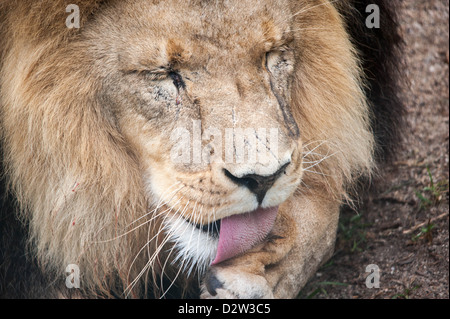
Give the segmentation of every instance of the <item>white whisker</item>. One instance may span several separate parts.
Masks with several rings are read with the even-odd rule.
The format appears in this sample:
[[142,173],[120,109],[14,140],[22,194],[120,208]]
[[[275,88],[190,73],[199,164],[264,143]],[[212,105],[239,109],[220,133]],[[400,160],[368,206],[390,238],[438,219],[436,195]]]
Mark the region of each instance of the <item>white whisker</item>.
[[[172,197],[167,201],[163,201],[163,199],[167,191],[163,193],[160,197],[160,199],[157,204],[155,209],[152,211],[145,214],[128,225],[126,226],[128,227],[145,217],[154,212],[162,206],[166,204],[171,201],[176,194],[183,188],[186,186],[183,186],[178,189],[172,192],[171,194],[174,193]],[[167,188],[169,189],[177,185],[182,182],[178,182]]]
[[294,17],[300,14],[302,14],[317,7],[325,5],[328,5],[336,2],[340,0],[332,0],[330,1],[326,1],[323,3],[309,7],[307,7],[303,9],[292,15],[292,17]]
[[[97,244],[110,242],[121,238],[135,231],[141,227],[152,222],[155,219],[160,216],[164,214],[168,211],[172,209],[173,208],[167,208],[167,209],[158,214],[154,216],[148,220],[144,222],[130,230],[126,232],[111,239],[101,241],[93,242],[93,243]],[[178,203],[180,200],[177,201],[177,202]],[[155,212],[155,210],[151,212]]]
[[[167,236],[160,245],[157,245],[156,251],[150,256],[148,261],[141,271],[131,283],[127,287],[124,291],[127,297],[138,281],[154,262],[157,257],[162,249],[169,240],[169,237]],[[156,217],[164,214],[163,218],[163,222],[161,223],[159,228],[155,235],[148,241],[144,245],[139,251],[133,260],[129,269],[128,276],[129,277],[132,267],[135,262],[140,254],[153,240],[158,238],[162,231],[164,231],[164,227],[163,225],[168,216],[171,216],[170,219],[174,219],[177,215],[176,213],[181,209],[179,208],[175,214],[170,214],[173,208],[169,208],[164,211],[156,216],[152,217],[152,221]],[[177,202],[181,201],[183,198],[182,196]],[[190,203],[188,201],[185,207]]]
[[[181,237],[179,237],[172,246],[166,259],[162,267],[161,276],[160,278],[161,282],[161,289],[164,290],[163,286],[163,282],[165,269],[172,253]],[[178,233],[178,230],[183,226],[183,222],[178,225],[170,230],[167,236],[168,242],[171,238],[172,233]],[[176,219],[175,224],[176,224],[181,220],[182,222],[184,212],[185,212],[190,201],[189,200],[182,211],[182,213],[177,216],[177,221]],[[173,279],[171,284],[167,290],[160,298],[163,298],[173,285],[181,270],[181,267],[180,269],[177,273],[175,278]],[[182,232],[183,234],[186,230],[186,227]],[[164,223],[166,223],[165,220]]]
[[[304,158],[313,153],[314,151],[325,143],[326,143],[326,141],[322,141],[322,142],[311,150],[310,151],[309,149],[307,153],[303,155],[303,159]],[[304,146],[304,148],[308,148],[306,147],[311,144],[311,143],[308,144]]]
[[304,170],[308,170],[318,165],[322,162],[329,158],[330,158],[338,153],[339,152],[336,152],[330,155],[327,154],[325,157],[316,162],[316,163],[305,168],[304,169]]

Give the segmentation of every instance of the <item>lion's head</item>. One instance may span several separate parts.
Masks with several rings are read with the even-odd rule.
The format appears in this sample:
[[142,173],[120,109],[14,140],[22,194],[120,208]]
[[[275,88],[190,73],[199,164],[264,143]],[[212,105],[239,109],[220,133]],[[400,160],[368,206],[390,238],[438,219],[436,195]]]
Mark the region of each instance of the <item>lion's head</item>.
[[[371,170],[373,141],[358,59],[336,7],[328,1],[302,0],[224,1],[180,0],[140,1],[85,1],[80,4],[81,29],[68,29],[64,24],[65,1],[50,1],[38,7],[29,0],[18,6],[6,5],[8,14],[3,32],[11,36],[3,42],[1,80],[1,121],[6,170],[25,217],[29,222],[33,249],[42,266],[57,272],[71,264],[78,264],[83,274],[83,288],[87,291],[104,292],[118,288],[133,295],[148,282],[167,274],[171,280],[201,274],[212,263],[217,263],[249,248],[269,232],[278,208],[290,197],[308,193],[326,194],[337,201],[342,200],[353,180]],[[241,227],[256,231],[245,243],[220,238],[219,233],[236,232]]]

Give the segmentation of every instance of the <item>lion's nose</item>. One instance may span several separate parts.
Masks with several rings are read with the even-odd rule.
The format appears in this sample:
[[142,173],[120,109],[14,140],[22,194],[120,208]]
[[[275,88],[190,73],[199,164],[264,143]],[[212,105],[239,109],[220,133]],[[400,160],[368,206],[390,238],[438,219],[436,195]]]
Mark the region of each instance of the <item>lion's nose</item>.
[[235,176],[226,169],[224,169],[224,172],[227,177],[237,185],[246,187],[253,193],[257,196],[257,199],[260,205],[261,204],[268,190],[272,187],[275,182],[285,171],[285,170],[290,163],[289,161],[273,174],[266,176],[259,175],[255,174],[249,174],[239,177]]

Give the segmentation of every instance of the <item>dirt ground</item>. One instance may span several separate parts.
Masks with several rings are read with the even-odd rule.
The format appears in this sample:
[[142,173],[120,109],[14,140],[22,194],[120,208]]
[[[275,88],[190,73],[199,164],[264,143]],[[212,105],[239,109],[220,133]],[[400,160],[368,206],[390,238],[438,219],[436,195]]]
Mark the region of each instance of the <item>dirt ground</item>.
[[[352,211],[342,213],[335,253],[329,262],[322,267],[300,294],[298,298],[365,299],[381,298],[386,299],[422,299],[449,298],[449,14],[449,0],[401,0],[400,20],[406,47],[405,54],[407,83],[402,94],[407,106],[407,125],[398,157],[394,163],[382,169],[379,175],[378,190],[371,193],[364,206],[357,212]],[[379,267],[379,288],[366,286],[366,277],[375,273],[366,272],[366,267],[373,264]]]

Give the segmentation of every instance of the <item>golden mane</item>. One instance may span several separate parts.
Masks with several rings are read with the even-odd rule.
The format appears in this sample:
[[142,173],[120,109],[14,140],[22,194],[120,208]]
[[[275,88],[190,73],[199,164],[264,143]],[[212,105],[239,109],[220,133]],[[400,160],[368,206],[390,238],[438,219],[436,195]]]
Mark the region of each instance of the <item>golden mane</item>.
[[[53,27],[60,24],[60,9],[65,1],[43,1],[40,7],[33,1],[24,1],[20,6],[8,11],[9,24],[16,31],[0,37],[9,39],[1,61],[7,65],[1,71],[1,122],[5,164],[8,180],[16,194],[23,218],[29,221],[31,238],[35,254],[43,267],[52,272],[61,273],[68,264],[82,265],[84,289],[94,291],[104,288],[106,293],[112,290],[110,279],[117,275],[126,281],[130,264],[134,257],[130,252],[137,251],[136,238],[148,235],[137,231],[114,241],[130,224],[145,213],[147,208],[136,161],[126,148],[122,137],[100,108],[97,95],[100,87],[95,75],[73,63],[73,52],[66,47],[68,38],[78,36],[70,33],[66,27]],[[89,12],[96,6],[99,1],[83,1],[80,7]],[[47,34],[45,30],[63,30],[61,34]],[[32,50],[23,50],[27,43],[33,43]],[[20,72],[10,70],[11,66]]]

